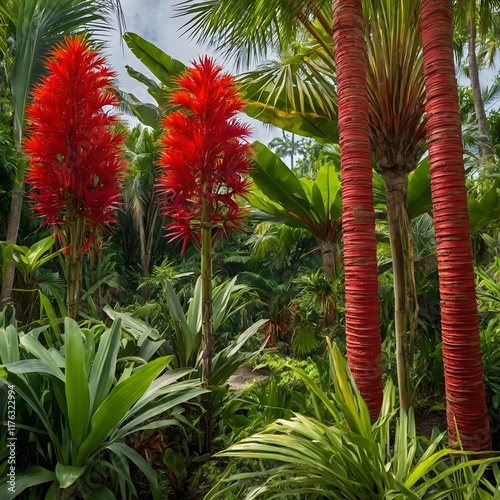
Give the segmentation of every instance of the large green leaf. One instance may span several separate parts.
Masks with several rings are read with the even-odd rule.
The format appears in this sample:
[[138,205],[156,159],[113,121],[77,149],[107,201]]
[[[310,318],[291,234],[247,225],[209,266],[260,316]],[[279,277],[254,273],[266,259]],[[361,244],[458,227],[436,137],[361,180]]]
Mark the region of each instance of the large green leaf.
[[5,368],[9,373],[16,374],[24,374],[35,373],[53,376],[58,378],[58,373],[51,367],[47,365],[44,361],[37,359],[24,359],[19,361],[8,364]]
[[102,444],[127,414],[133,405],[146,391],[157,376],[167,365],[171,357],[164,357],[152,361],[135,371],[131,376],[117,384],[95,412],[91,420],[91,428],[90,432],[78,451],[75,465],[83,465],[89,458]]
[[491,188],[478,200],[473,199],[470,195],[468,198],[468,210],[469,214],[471,235],[475,235],[485,226],[496,221],[500,218],[500,177],[497,177]]
[[201,342],[201,335],[198,335],[198,331],[194,331],[190,328],[178,297],[168,280],[165,284],[166,293],[165,296],[169,312],[174,324],[176,334],[177,348],[177,355],[182,367],[193,366],[191,362],[192,356],[197,355],[199,346]]
[[429,159],[425,158],[420,162],[415,171],[409,174],[408,181],[408,187],[407,198],[409,219],[412,219],[425,213],[431,213],[432,209],[431,191],[430,184]]
[[169,411],[188,401],[193,399],[202,394],[207,394],[208,390],[200,387],[201,382],[199,379],[187,380],[181,382],[177,382],[178,379],[192,372],[192,370],[170,370],[166,374],[154,381],[147,393],[132,407],[131,411],[135,416],[121,427],[117,434],[117,439],[123,439],[123,437],[130,433],[147,427],[152,428],[157,428],[154,424],[159,415],[163,416]]
[[0,328],[0,364],[7,364],[15,362],[20,360],[19,346],[18,333],[16,327],[13,325],[7,325],[6,328]]
[[6,474],[0,481],[0,497],[3,500],[10,500],[16,497],[27,489],[55,480],[56,477],[54,472],[35,465],[27,468],[26,470],[16,472],[15,481],[15,491],[9,490],[10,485],[8,484]]
[[[329,162],[323,165],[317,175],[314,184],[317,189],[312,192],[314,206],[319,210],[319,207],[323,207],[324,211],[328,214],[331,219],[340,220],[342,213],[341,188],[340,181],[335,168],[333,164]],[[326,218],[322,221],[326,222]]]
[[309,230],[318,238],[336,242],[341,233],[336,229],[340,227],[341,207],[341,196],[340,183],[333,163],[325,163],[320,170],[315,181],[306,178],[300,179],[282,162],[280,158],[263,145],[257,142],[255,146],[257,152],[254,167],[250,173],[255,182],[247,198],[250,203],[263,212],[267,212],[272,217],[266,217],[259,213],[251,215],[254,219],[285,223],[290,226]]
[[64,365],[64,360],[59,356],[57,356],[56,351],[52,349],[48,350],[30,333],[20,336],[20,343],[23,348],[34,355],[39,359],[45,362],[54,372],[59,379],[64,382],[65,380],[65,375],[61,369]]
[[132,94],[121,91],[119,91],[121,100],[124,102],[132,114],[137,117],[142,124],[155,129],[159,128],[159,121],[162,116],[162,110],[157,106],[151,103],[144,103],[140,101]]
[[[201,331],[202,321],[202,299],[201,280],[202,279],[198,278],[195,285],[192,296],[189,302],[188,309],[185,316],[189,330],[192,334],[196,334]],[[213,330],[215,332],[215,326]]]
[[117,319],[113,323],[112,327],[104,332],[101,336],[99,342],[99,347],[91,368],[89,376],[90,403],[91,413],[95,412],[102,402],[107,396],[114,380],[116,369],[116,362],[121,336],[121,320]]
[[307,196],[299,180],[281,159],[257,140],[254,144],[255,152],[255,165],[250,171],[253,180],[260,191],[269,198],[279,204],[285,209],[298,215],[305,218],[310,218],[309,204]]
[[187,67],[181,62],[172,58],[166,54],[160,49],[140,36],[131,32],[127,32],[123,37],[125,42],[134,54],[160,81],[163,85],[167,85],[171,83],[172,79],[180,75]]
[[276,107],[272,107],[265,103],[260,103],[250,100],[245,107],[245,114],[264,123],[275,126],[294,134],[315,139],[318,143],[327,144],[338,141],[338,129],[334,121],[311,114],[302,115],[296,112],[288,112]]
[[125,444],[123,443],[113,443],[107,448],[112,452],[120,456],[124,456],[135,464],[144,474],[148,480],[153,498],[155,500],[163,498],[162,490],[160,489],[157,475],[154,470],[145,459],[134,450]]
[[82,444],[87,438],[90,428],[90,398],[88,380],[85,362],[85,351],[82,338],[82,333],[77,323],[70,318],[65,318],[65,325],[66,369],[66,381],[65,390],[68,412],[68,418],[73,447],[72,454],[75,457]]
[[59,483],[60,488],[64,489],[72,485],[75,481],[79,479],[85,471],[85,467],[79,467],[61,464],[57,463],[55,469],[56,477]]
[[161,108],[166,106],[168,102],[168,95],[162,87],[155,81],[141,73],[135,70],[129,66],[126,66],[127,72],[131,77],[143,84],[148,88],[148,92],[155,100]]

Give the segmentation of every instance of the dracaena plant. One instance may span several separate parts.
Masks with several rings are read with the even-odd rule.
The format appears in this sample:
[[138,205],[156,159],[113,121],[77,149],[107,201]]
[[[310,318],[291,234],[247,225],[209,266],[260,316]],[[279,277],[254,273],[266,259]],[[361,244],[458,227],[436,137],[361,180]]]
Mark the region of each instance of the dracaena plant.
[[172,219],[169,227],[171,239],[182,238],[184,251],[190,238],[201,251],[201,273],[203,310],[202,318],[204,381],[207,386],[211,386],[212,340],[212,251],[213,241],[220,233],[240,228],[243,212],[236,198],[246,193],[248,185],[245,175],[250,162],[250,147],[244,139],[249,135],[249,127],[236,119],[236,114],[243,109],[244,103],[237,90],[233,77],[225,72],[210,59],[205,57],[199,60],[177,80],[178,88],[171,96],[171,105],[179,107],[164,118],[162,123],[166,132],[162,139],[162,156],[160,161],[164,170],[159,182],[166,201],[163,212]]
[[125,168],[122,152],[124,135],[115,128],[119,117],[112,111],[118,107],[118,100],[111,88],[114,74],[107,66],[105,60],[83,36],[65,37],[63,42],[55,47],[46,63],[47,74],[35,88],[32,95],[32,103],[27,110],[29,135],[23,147],[29,158],[27,182],[31,187],[30,196],[34,202],[33,209],[58,235],[65,249],[65,259],[67,266],[67,314],[75,320],[78,316],[81,287],[82,256],[100,227],[108,228],[113,221],[120,194],[120,184]]

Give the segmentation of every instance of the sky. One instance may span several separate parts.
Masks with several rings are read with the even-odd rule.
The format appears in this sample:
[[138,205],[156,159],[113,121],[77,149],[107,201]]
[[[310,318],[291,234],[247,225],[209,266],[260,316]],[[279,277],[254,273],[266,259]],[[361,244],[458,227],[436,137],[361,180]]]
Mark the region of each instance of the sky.
[[[184,18],[174,18],[174,6],[179,0],[120,0],[125,17],[127,31],[136,33],[158,47],[170,56],[188,65],[199,57],[207,54],[216,57],[219,63],[224,64],[223,60],[206,47],[198,45],[186,35],[181,36]],[[147,92],[145,86],[128,76],[125,68],[126,64],[145,74],[152,76],[145,66],[136,58],[125,44],[120,45],[119,33],[115,32],[109,39],[106,51],[108,61],[117,74],[119,86],[122,90],[133,94],[143,102],[154,102]],[[243,118],[250,123],[252,132],[251,140],[258,140],[266,144],[274,137],[282,135],[278,129],[270,130],[259,121]],[[227,65],[229,72],[232,66]]]
[[[182,27],[186,18],[174,18],[174,5],[182,0],[121,0],[123,10],[128,31],[136,33],[157,46],[170,56],[181,61],[187,65],[200,56],[208,54],[217,57],[211,50],[206,47],[198,45],[186,35],[182,35]],[[146,87],[127,75],[125,66],[128,65],[139,71],[152,76],[149,72],[133,54],[123,42],[121,46],[119,34],[116,32],[110,37],[107,52],[109,62],[117,73],[120,87],[125,91],[133,94],[143,102],[153,101],[147,92]],[[271,129],[260,122],[245,117],[245,121],[249,122],[253,131],[251,140],[258,140],[267,145],[273,137],[281,136],[281,131],[275,128]],[[482,73],[481,78],[483,85],[490,85],[498,72],[498,68],[493,68]],[[463,85],[469,85],[468,79],[459,74],[459,83]],[[496,108],[499,102],[497,98],[490,106]],[[223,59],[218,58],[218,62],[224,65]],[[227,65],[228,70],[232,70],[231,65]]]

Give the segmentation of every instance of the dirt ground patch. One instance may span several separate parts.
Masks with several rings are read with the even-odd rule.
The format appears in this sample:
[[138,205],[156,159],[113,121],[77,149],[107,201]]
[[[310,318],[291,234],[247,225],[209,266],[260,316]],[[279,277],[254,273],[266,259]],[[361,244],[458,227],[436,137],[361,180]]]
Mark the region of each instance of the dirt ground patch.
[[269,377],[271,373],[265,370],[259,369],[254,370],[249,364],[245,364],[240,366],[234,374],[228,379],[228,383],[230,390],[235,391],[239,391],[248,386],[258,381]]

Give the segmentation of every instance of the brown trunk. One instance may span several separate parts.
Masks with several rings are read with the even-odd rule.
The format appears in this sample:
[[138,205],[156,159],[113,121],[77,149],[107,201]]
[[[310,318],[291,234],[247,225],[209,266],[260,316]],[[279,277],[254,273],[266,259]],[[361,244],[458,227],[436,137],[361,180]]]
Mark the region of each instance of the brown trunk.
[[[24,194],[24,183],[19,184],[16,179],[14,181],[10,211],[7,230],[6,241],[7,243],[16,244],[21,218]],[[3,281],[0,296],[0,309],[4,306],[12,296],[12,292],[15,274],[15,265],[12,260],[9,265]]]
[[[337,254],[336,250],[337,244],[331,241],[320,239],[319,244],[322,256],[323,267],[325,276],[329,281],[333,281],[336,276],[336,262]],[[325,311],[325,327],[330,328],[335,324],[336,316],[336,297],[332,292],[332,300],[328,311]]]
[[472,20],[467,20],[468,40],[468,51],[469,73],[473,95],[476,118],[479,133],[481,137],[481,141],[479,144],[479,155],[482,157],[493,154],[493,150],[491,146],[492,141],[488,126],[484,103],[482,96],[479,75],[476,53],[476,28]]
[[336,273],[336,246],[333,242],[321,239],[319,239],[319,244],[322,257],[322,260],[325,277],[330,279],[335,277]]
[[405,246],[404,242],[407,238],[407,233],[409,226],[406,206],[407,188],[407,174],[398,175],[389,171],[384,174],[386,195],[387,215],[388,219],[393,273],[395,312],[395,331],[397,371],[400,405],[403,409],[408,410],[411,404],[409,353],[408,332],[407,334],[408,316],[407,283],[405,268]]

